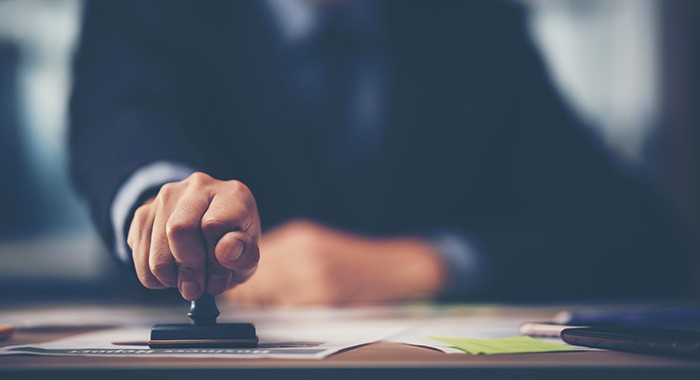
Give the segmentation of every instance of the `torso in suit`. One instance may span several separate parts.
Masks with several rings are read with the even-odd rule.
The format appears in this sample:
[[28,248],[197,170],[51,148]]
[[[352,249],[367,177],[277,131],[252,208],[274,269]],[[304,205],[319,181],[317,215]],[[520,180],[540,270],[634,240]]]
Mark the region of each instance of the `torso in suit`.
[[474,238],[489,259],[490,284],[485,297],[522,298],[679,294],[685,287],[690,260],[683,236],[670,214],[650,192],[615,171],[556,95],[540,60],[527,39],[522,16],[514,4],[490,1],[382,2],[378,9],[388,77],[386,101],[380,145],[362,170],[338,170],[323,129],[300,108],[285,78],[289,63],[268,16],[256,2],[89,2],[81,47],[76,63],[76,84],[72,104],[72,171],[78,187],[89,201],[95,220],[109,244],[115,239],[109,225],[109,204],[120,184],[137,168],[159,159],[181,162],[220,178],[236,178],[247,184],[256,196],[263,226],[268,228],[293,218],[304,218],[367,235],[422,234],[438,228],[456,228]]

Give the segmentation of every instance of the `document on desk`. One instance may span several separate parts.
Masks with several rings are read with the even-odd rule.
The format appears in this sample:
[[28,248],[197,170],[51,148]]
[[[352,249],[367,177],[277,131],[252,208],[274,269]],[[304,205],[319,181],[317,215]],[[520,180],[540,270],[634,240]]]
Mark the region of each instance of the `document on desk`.
[[395,334],[404,327],[382,322],[366,322],[360,323],[310,323],[261,325],[257,326],[260,342],[257,348],[209,348],[152,349],[144,345],[113,345],[114,341],[148,341],[151,327],[129,327],[103,330],[79,335],[46,343],[6,347],[0,348],[0,355],[23,354],[70,356],[103,356],[136,357],[144,356],[161,357],[233,358],[321,359],[345,349],[378,341],[391,334]]
[[[437,318],[425,321],[385,339],[387,341],[431,348],[450,354],[458,354],[471,353],[472,350],[465,349],[466,345],[454,344],[462,338],[464,344],[473,343],[477,340],[497,345],[502,351],[508,348],[506,344],[511,343],[511,353],[537,352],[534,349],[530,351],[524,350],[521,341],[509,341],[508,339],[520,337],[519,326],[522,322],[522,317],[509,318],[505,317],[494,318],[488,317],[462,317],[458,318]],[[581,351],[589,349],[569,345],[558,338],[536,339],[550,347],[549,352],[556,351],[549,344],[558,345],[562,347],[561,351]],[[436,341],[435,337],[443,337]]]
[[431,339],[444,343],[461,350],[469,354],[477,355],[508,354],[540,353],[576,351],[573,347],[562,344],[555,343],[533,338],[528,336],[517,336],[513,337],[486,339],[463,338],[445,337],[428,337]]

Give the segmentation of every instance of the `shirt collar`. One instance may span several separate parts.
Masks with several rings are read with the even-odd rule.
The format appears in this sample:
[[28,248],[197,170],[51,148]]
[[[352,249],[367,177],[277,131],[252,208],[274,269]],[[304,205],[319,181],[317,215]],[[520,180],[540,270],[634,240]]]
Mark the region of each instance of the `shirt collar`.
[[309,36],[317,25],[318,21],[318,11],[314,5],[308,0],[266,0],[267,3],[275,18],[285,40],[291,43],[300,42]]

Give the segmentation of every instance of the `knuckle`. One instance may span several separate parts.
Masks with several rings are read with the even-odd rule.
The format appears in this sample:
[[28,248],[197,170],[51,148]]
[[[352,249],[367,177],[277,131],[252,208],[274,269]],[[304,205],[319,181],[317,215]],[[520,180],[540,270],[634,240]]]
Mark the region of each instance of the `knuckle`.
[[150,208],[147,204],[142,206],[138,207],[135,212],[131,223],[135,223],[138,227],[146,223],[149,215]]
[[191,223],[180,221],[173,221],[169,220],[166,224],[166,234],[169,239],[178,240],[196,234],[198,229],[198,226]]
[[167,203],[171,201],[174,197],[177,189],[177,185],[171,182],[165,184],[161,186],[158,193],[157,200],[163,203]]
[[226,182],[226,184],[230,191],[238,195],[243,194],[247,195],[251,193],[248,187],[242,182],[238,180],[230,180]]
[[240,211],[246,214],[257,213],[257,205],[252,192],[243,182],[236,180],[230,180],[225,182],[225,194],[239,207]]
[[241,202],[237,206],[236,211],[235,209],[235,214],[241,217],[250,222],[254,221],[253,220],[252,216],[257,215],[257,207],[255,207],[255,203],[250,201],[250,199],[241,199]]
[[204,233],[214,233],[218,231],[227,230],[233,230],[237,228],[231,224],[233,222],[215,218],[208,218],[201,221],[201,228]]
[[202,172],[193,172],[187,179],[188,182],[195,186],[201,186],[205,185],[209,183],[213,180],[213,178],[207,174]]
[[144,287],[151,289],[152,289],[160,287],[160,284],[149,274],[143,271],[137,273],[137,277]]
[[177,186],[174,182],[170,182],[163,185],[162,185],[159,191],[160,196],[161,195],[167,195],[172,194],[175,190]]
[[178,268],[178,275],[183,278],[194,278],[200,275],[200,272],[201,274],[203,268],[201,268],[195,265],[189,264],[185,264],[187,265],[180,265]]
[[157,259],[152,261],[150,265],[151,272],[157,277],[167,277],[172,274],[173,267],[168,259]]

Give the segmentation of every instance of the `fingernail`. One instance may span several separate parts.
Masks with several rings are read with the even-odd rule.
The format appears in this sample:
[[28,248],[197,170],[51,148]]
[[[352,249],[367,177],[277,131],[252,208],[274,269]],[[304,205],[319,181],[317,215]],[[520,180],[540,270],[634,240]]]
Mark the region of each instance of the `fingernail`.
[[230,249],[225,253],[224,258],[227,262],[232,263],[234,263],[242,254],[244,249],[244,245],[242,242],[238,242],[235,247],[234,249]]
[[225,285],[225,280],[223,276],[219,275],[211,275],[208,280],[208,292],[213,295],[216,295],[222,292],[223,292]]
[[190,281],[183,281],[180,286],[180,292],[183,297],[188,300],[192,300],[197,298],[200,292],[200,287],[196,282]]

